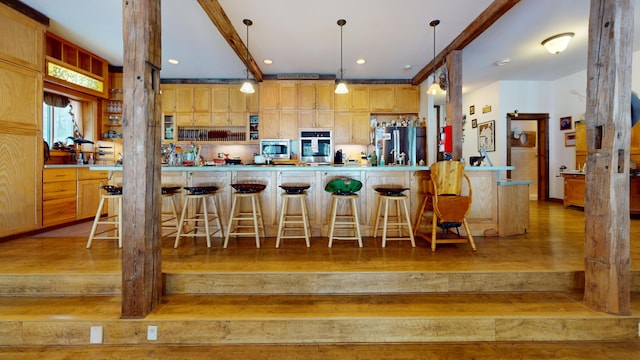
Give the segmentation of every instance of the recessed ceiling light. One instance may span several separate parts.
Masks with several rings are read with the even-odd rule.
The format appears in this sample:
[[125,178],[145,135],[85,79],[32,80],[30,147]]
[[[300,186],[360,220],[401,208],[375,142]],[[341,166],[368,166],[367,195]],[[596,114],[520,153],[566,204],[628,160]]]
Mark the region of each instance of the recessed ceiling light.
[[356,63],[360,65],[367,63],[365,62],[367,61],[363,58],[361,58],[357,60]]
[[168,59],[168,61],[170,64],[174,64],[175,65],[179,64],[179,60],[175,59],[174,59],[170,58],[172,59]]
[[494,63],[498,66],[503,66],[508,64],[513,60],[510,58],[505,58],[500,60],[499,60]]
[[269,65],[273,63],[274,62],[270,59],[264,59],[263,61],[264,63]]
[[412,67],[412,65],[410,64],[408,64],[404,66],[405,71],[406,70],[410,70]]

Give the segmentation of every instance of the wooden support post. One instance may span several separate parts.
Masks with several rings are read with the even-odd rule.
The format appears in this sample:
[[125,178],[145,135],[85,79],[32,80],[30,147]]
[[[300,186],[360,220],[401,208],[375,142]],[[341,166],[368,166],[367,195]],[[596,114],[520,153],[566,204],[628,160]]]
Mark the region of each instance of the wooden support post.
[[122,318],[143,318],[160,303],[162,283],[161,278],[161,224],[160,220],[161,200],[161,165],[160,161],[161,125],[160,78],[161,52],[161,0],[156,0],[123,1],[124,60],[123,79],[124,96],[123,129],[123,211],[124,223],[123,227],[122,274]]
[[599,311],[621,315],[630,315],[630,246],[629,183],[631,76],[633,33],[633,8],[631,0],[592,0],[589,27],[589,44],[587,78],[587,104],[585,121],[587,129],[587,158],[585,212],[585,281],[584,303]]
[[463,111],[462,106],[462,51],[458,50],[454,50],[449,53],[446,58],[446,65],[448,76],[448,82],[446,98],[446,119],[447,125],[452,125],[452,159],[456,160],[460,160],[462,156],[462,138],[463,134],[462,115]]

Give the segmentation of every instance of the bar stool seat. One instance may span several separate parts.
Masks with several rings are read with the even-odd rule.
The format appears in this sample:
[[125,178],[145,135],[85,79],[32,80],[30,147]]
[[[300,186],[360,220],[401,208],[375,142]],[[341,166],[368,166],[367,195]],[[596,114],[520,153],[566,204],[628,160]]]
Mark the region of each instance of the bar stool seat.
[[[286,191],[279,196],[283,199],[276,244],[276,248],[279,248],[281,239],[290,238],[304,238],[307,247],[310,247],[310,233],[307,203],[306,205],[307,194],[305,190],[309,188],[310,184],[283,184],[279,187]],[[288,214],[289,199],[300,199],[301,214]],[[297,226],[286,226],[288,225],[299,225]]]
[[[207,247],[211,248],[211,237],[220,231],[222,237],[224,233],[219,216],[219,213],[215,198],[218,188],[217,186],[199,186],[195,187],[183,187],[188,192],[185,197],[175,240],[174,248],[178,248],[181,237],[206,237]],[[208,204],[209,199],[211,202],[211,208]],[[210,228],[213,222],[214,229]],[[199,232],[202,228],[205,232]],[[189,209],[191,203],[193,208]],[[187,226],[192,223],[191,227]]]
[[[382,216],[382,247],[386,247],[387,240],[410,240],[412,247],[415,247],[415,241],[413,231],[411,225],[411,221],[407,203],[408,196],[404,195],[404,191],[409,189],[398,186],[390,186],[388,187],[377,187],[374,189],[378,195],[378,200],[374,230],[374,238],[376,237],[380,226],[380,219]],[[395,215],[389,215],[389,202],[395,202]],[[389,230],[397,232],[397,237],[388,237]],[[403,227],[407,228],[407,235],[403,237]],[[383,205],[384,203],[384,214],[381,215]],[[401,208],[401,204],[404,211],[404,217]]]
[[[363,185],[360,181],[353,179],[336,179],[329,182],[325,187],[325,191],[332,193],[332,202],[328,234],[329,238],[328,247],[332,247],[333,240],[357,240],[359,247],[363,247],[356,200],[360,197],[356,192],[360,190]],[[350,213],[342,214],[338,215],[338,206],[340,201],[346,201],[350,206]],[[347,233],[345,235],[336,235],[336,231]]]
[[[90,248],[94,239],[118,239],[118,248],[122,248],[122,238],[121,234],[122,228],[122,187],[107,185],[100,186],[106,191],[101,197],[94,220],[86,246],[87,250]],[[116,214],[103,217],[102,213],[106,200],[110,200],[115,202],[116,209]],[[101,234],[109,233],[114,231],[116,235],[109,235],[97,236]],[[108,228],[102,228],[98,233],[98,227],[102,225]]]
[[[249,183],[239,183],[230,185],[237,191],[232,194],[232,204],[228,226],[223,247],[227,248],[230,236],[238,237],[239,236],[255,236],[256,247],[260,249],[260,233],[264,237],[266,237],[260,203],[260,194],[267,186],[263,184]],[[241,211],[242,199],[248,199],[251,206],[251,211]],[[252,224],[247,225],[248,221]],[[241,230],[245,229],[249,231]]]
[[[179,225],[180,217],[178,214],[178,209],[179,207],[176,201],[176,197],[180,192],[181,187],[177,186],[163,186],[161,189],[162,198],[163,202],[163,208],[161,211],[161,216],[162,218],[161,223],[162,233],[162,237],[168,236],[176,234]],[[169,212],[164,210],[164,205],[167,200],[170,206]]]

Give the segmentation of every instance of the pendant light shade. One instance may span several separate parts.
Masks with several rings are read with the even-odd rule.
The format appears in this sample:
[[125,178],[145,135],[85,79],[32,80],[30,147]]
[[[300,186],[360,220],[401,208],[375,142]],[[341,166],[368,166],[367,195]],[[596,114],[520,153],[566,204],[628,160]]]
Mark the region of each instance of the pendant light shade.
[[341,45],[340,54],[340,68],[339,70],[340,80],[335,89],[335,94],[348,94],[348,89],[346,84],[343,80],[343,76],[346,70],[343,67],[343,42],[342,35],[343,27],[346,23],[347,20],[341,19],[337,21],[338,26],[340,26],[340,47]]
[[433,74],[433,81],[427,92],[431,95],[434,96],[438,93],[439,85],[436,80],[436,49],[435,51],[436,45],[436,26],[440,24],[440,20],[432,20],[429,25],[434,28],[433,29],[433,65],[434,69]]
[[246,64],[246,79],[242,86],[240,90],[243,93],[250,94],[255,92],[252,81],[249,80],[249,68],[248,70],[249,62],[249,28],[252,24],[252,21],[248,19],[244,19],[243,22],[246,26],[246,60],[245,58]]

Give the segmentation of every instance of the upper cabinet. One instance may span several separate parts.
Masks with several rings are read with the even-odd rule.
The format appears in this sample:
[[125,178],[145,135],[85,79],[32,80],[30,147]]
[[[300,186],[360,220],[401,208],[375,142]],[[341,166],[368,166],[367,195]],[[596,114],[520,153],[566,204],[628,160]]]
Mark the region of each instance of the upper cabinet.
[[334,81],[301,81],[298,85],[298,110],[334,110]]
[[335,112],[347,112],[352,111],[356,112],[363,111],[370,111],[369,86],[367,85],[350,85],[348,94],[334,94],[335,102]]
[[0,9],[0,59],[41,72],[43,68],[43,62],[44,58],[43,53],[43,36],[45,25],[32,20],[12,9],[3,5]]
[[48,32],[46,36],[45,79],[69,88],[96,95],[103,98],[108,98],[111,86],[108,82],[108,62],[101,58],[53,34]]
[[369,91],[370,99],[370,111],[373,113],[419,113],[420,98],[419,87],[410,85],[375,85],[370,87]]

